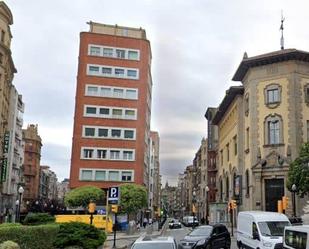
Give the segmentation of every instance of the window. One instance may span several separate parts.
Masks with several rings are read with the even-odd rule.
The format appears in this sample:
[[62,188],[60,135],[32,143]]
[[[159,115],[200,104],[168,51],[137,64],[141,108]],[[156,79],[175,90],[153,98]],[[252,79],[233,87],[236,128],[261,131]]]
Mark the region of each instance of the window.
[[93,149],[84,149],[84,158],[92,158],[93,156]]
[[234,155],[237,155],[237,135],[233,138],[234,146]]
[[94,107],[87,107],[86,109],[86,113],[89,114],[96,114],[96,108]]
[[99,56],[100,54],[100,47],[96,47],[92,46],[90,48],[90,55]]
[[92,74],[98,74],[99,72],[99,67],[95,66],[89,66],[89,73]]
[[111,48],[103,48],[103,56],[109,57],[113,57],[113,49]]
[[107,156],[107,150],[103,150],[99,149],[97,151],[97,158],[100,159],[105,159]]
[[91,181],[92,179],[92,170],[81,170],[81,178],[79,179],[84,180],[86,180]]
[[308,119],[306,123],[307,127],[306,126],[307,129],[307,142],[309,142],[309,121]]
[[109,115],[109,109],[107,108],[100,108],[100,114],[105,115]]
[[247,168],[246,173],[246,197],[249,197],[250,196],[250,192],[249,185],[250,184],[249,179],[249,171]]
[[106,97],[110,97],[111,95],[111,88],[102,87],[101,90],[101,96]]
[[109,171],[109,180],[112,181],[119,181],[119,172],[117,171]]
[[87,91],[88,95],[95,96],[97,96],[98,92],[98,88],[96,87],[94,87],[88,86]]
[[279,90],[277,89],[270,89],[272,90],[267,90],[267,103],[274,103],[279,102]]
[[123,159],[126,160],[133,160],[133,152],[131,151],[123,151]]
[[104,171],[100,171],[96,170],[95,173],[95,180],[98,181],[105,181],[106,179],[106,172]]
[[246,151],[249,151],[249,141],[250,143],[249,137],[250,139],[249,126],[246,130]]
[[125,110],[125,116],[130,118],[134,118],[135,116],[135,111],[133,110]]
[[134,131],[130,130],[125,130],[124,133],[124,138],[131,139],[135,138],[134,137]]
[[127,90],[126,93],[126,97],[130,99],[137,99],[137,91],[135,90]]
[[122,173],[121,180],[124,181],[132,181],[132,172],[124,171]]
[[132,77],[136,78],[137,76],[137,71],[135,70],[129,70],[128,69],[127,74],[128,77]]
[[268,122],[269,138],[269,144],[279,144],[279,121],[277,120],[275,121],[270,121]]
[[138,52],[136,51],[128,51],[128,59],[134,60],[138,60]]
[[125,58],[125,50],[117,49],[116,50],[116,54],[117,58]]
[[101,137],[108,137],[108,129],[99,128],[98,131],[98,136]]
[[264,93],[265,103],[269,108],[273,108],[277,107],[280,103],[281,99],[281,89],[282,89],[281,85],[277,84],[270,84],[269,86],[268,84],[264,90]]
[[117,89],[115,88],[113,92],[113,97],[122,98],[123,98],[123,96],[124,90],[122,89]]
[[120,151],[116,150],[111,150],[110,153],[110,159],[115,159],[113,160],[117,159],[120,159]]
[[95,129],[93,128],[85,128],[85,136],[95,136]]
[[220,181],[220,200],[223,201],[223,183],[221,178]]
[[1,42],[4,42],[5,40],[5,32],[3,29],[1,32]]
[[220,156],[221,166],[223,166],[223,150],[220,151]]
[[230,178],[226,177],[226,200],[229,200],[229,179]]
[[122,116],[122,109],[113,109],[112,111],[112,115],[115,116]]
[[111,75],[112,73],[112,68],[102,67],[102,73],[105,75]]
[[285,239],[285,244],[290,247],[288,248],[306,249],[307,239],[307,232],[295,231],[287,229],[286,228],[284,237]]
[[249,112],[249,96],[248,92],[245,96],[245,115],[248,116]]
[[305,101],[304,99],[305,103],[307,103],[308,105],[309,101],[309,83],[307,83],[304,87],[304,93]]
[[112,129],[111,132],[112,137],[121,137],[121,130],[117,129],[116,131],[116,129]]
[[231,160],[230,159],[230,158],[229,154],[230,156],[229,151],[229,142],[226,146],[227,152],[227,161]]
[[115,76],[118,77],[123,77],[124,75],[124,69],[122,69],[116,68],[115,71]]

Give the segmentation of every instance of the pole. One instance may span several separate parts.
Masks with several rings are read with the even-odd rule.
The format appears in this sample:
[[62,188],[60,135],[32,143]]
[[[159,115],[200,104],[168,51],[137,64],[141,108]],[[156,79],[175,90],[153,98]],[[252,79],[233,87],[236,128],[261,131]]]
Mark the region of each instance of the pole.
[[233,225],[234,227],[233,220],[233,209],[231,206],[230,210],[230,214],[231,226],[231,236],[235,236],[233,234]]
[[296,204],[295,195],[295,191],[293,191],[292,195],[293,209],[293,217],[296,217]]
[[19,193],[19,199],[18,212],[18,222],[20,222],[20,217],[21,203],[21,199],[22,195],[23,194]]
[[108,226],[108,200],[109,192],[107,188],[106,202],[106,217],[105,221],[106,219],[105,231],[106,233]]
[[206,191],[206,225],[209,225],[209,219],[208,218],[209,214],[209,210],[208,195],[208,191]]
[[90,213],[90,225],[94,224],[93,223],[93,213]]
[[117,213],[115,213],[115,218],[114,231],[114,235],[113,248],[116,248],[116,237],[117,223]]

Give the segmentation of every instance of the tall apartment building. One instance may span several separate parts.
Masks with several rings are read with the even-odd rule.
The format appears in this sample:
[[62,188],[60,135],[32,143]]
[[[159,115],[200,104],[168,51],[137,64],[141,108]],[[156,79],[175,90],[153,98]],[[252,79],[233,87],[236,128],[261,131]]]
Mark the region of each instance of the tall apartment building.
[[14,208],[12,201],[12,182],[10,173],[9,156],[8,151],[10,144],[10,133],[13,129],[9,127],[9,117],[12,85],[14,74],[17,72],[12,58],[11,48],[11,42],[12,36],[10,27],[13,23],[13,17],[11,12],[7,5],[2,1],[0,1],[0,136],[1,140],[0,145],[0,157],[3,159],[0,165],[0,223],[3,219],[3,217],[12,212],[12,208]]
[[57,183],[57,175],[51,170],[49,166],[42,165],[44,166],[40,166],[40,175],[39,194],[39,199],[46,202],[56,201],[58,200]]
[[151,52],[150,43],[147,39],[145,30],[140,29],[108,25],[90,22],[90,32],[81,32],[76,94],[73,138],[70,175],[70,188],[75,188],[84,185],[93,185],[105,189],[109,187],[123,183],[135,183],[147,186],[148,182],[149,144],[152,81],[151,74]]
[[23,172],[25,185],[24,189],[23,200],[25,202],[27,201],[32,202],[38,200],[39,196],[40,173],[40,169],[41,149],[42,145],[41,138],[38,133],[38,126],[33,124],[27,125],[27,129],[23,129],[23,139],[25,144],[24,149],[24,157]]

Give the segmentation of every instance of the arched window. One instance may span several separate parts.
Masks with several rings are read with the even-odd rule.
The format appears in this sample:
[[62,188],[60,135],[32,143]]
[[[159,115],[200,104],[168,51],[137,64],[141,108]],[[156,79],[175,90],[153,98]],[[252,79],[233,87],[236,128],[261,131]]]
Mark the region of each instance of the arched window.
[[274,145],[283,144],[283,123],[282,118],[280,115],[276,114],[273,114],[266,117],[264,123],[264,137],[265,145]]
[[227,175],[226,180],[226,200],[229,200],[229,179]]
[[250,192],[249,185],[250,185],[249,178],[249,170],[247,169],[245,174],[246,180],[246,197],[249,197],[250,196]]

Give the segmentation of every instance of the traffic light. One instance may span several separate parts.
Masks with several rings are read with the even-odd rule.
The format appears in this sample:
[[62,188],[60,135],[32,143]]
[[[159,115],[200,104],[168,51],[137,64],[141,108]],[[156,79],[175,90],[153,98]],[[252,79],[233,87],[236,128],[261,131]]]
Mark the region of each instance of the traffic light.
[[237,207],[237,205],[236,200],[232,199],[231,202],[232,209],[236,209]]
[[279,199],[277,203],[278,209],[278,213],[283,213],[283,207],[282,209],[283,204],[282,206],[282,201],[280,200]]
[[111,212],[116,213],[118,213],[118,205],[111,205]]
[[288,205],[288,197],[287,196],[283,196],[282,199],[282,209],[285,210],[287,209]]

